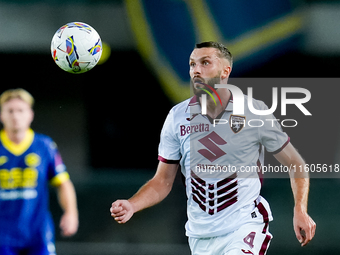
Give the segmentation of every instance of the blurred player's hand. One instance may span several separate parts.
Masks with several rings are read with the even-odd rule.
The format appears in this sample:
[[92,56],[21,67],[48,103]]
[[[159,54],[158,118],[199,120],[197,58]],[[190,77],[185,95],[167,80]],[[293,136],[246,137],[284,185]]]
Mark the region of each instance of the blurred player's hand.
[[294,230],[297,238],[301,244],[301,246],[306,246],[309,242],[314,237],[316,228],[316,224],[313,220],[307,213],[306,211],[300,210],[295,208],[294,211],[294,219],[293,217]]
[[134,212],[132,204],[127,200],[118,200],[113,203],[110,209],[111,215],[119,224],[125,223],[133,216]]
[[60,227],[62,236],[67,237],[73,236],[76,232],[77,232],[79,223],[78,220],[78,215],[77,213],[73,213],[65,212],[62,216],[60,222]]

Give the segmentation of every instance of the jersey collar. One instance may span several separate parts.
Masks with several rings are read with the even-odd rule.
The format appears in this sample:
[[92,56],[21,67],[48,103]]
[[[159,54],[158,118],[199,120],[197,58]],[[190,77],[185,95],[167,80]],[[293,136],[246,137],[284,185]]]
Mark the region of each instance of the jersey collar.
[[31,145],[34,139],[34,132],[32,129],[28,129],[26,132],[25,138],[18,144],[15,143],[10,140],[5,130],[1,130],[0,133],[0,138],[1,142],[5,148],[7,150],[11,153],[15,155],[15,156],[19,156],[23,154]]
[[[190,100],[185,112],[188,113],[188,112],[192,114],[200,114],[201,112],[201,106],[198,98],[195,94]],[[230,90],[231,96],[227,105],[225,109],[225,111],[229,111],[227,112],[233,111],[233,95]]]

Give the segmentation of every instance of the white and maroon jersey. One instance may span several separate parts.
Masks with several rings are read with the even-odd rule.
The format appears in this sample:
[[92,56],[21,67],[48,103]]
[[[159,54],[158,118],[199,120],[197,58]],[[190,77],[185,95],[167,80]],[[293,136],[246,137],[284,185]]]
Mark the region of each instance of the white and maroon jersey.
[[[196,96],[172,107],[167,117],[162,130],[159,148],[159,160],[166,163],[180,163],[186,186],[188,222],[186,224],[186,234],[191,237],[200,238],[219,236],[236,230],[243,224],[253,222],[267,223],[273,218],[267,201],[259,195],[261,184],[258,172],[264,159],[264,146],[269,152],[278,153],[289,143],[289,137],[282,130],[276,119],[273,115],[256,115],[249,111],[247,100],[247,96],[244,96],[244,115],[234,115],[232,97],[223,113],[218,116],[219,122],[201,114],[201,107]],[[267,106],[261,101],[253,100],[253,107],[258,110],[267,110]]]

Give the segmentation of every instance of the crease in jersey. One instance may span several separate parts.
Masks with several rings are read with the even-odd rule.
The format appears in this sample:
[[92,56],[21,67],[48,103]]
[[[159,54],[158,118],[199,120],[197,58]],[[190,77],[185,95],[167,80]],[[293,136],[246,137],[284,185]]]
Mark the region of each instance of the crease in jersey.
[[26,135],[24,139],[18,144],[15,143],[10,140],[5,130],[1,130],[0,133],[0,138],[1,142],[5,148],[5,149],[11,153],[16,156],[20,156],[21,155],[28,150],[28,148],[32,145],[34,138],[34,132],[31,128],[26,131]]

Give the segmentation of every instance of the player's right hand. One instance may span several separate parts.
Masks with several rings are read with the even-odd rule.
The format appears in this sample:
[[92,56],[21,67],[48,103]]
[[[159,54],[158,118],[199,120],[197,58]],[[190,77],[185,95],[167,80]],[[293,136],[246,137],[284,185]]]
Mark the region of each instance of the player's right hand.
[[111,215],[114,219],[116,221],[120,224],[126,223],[129,219],[133,216],[134,212],[132,204],[127,200],[117,200],[113,203],[112,204],[110,209]]

